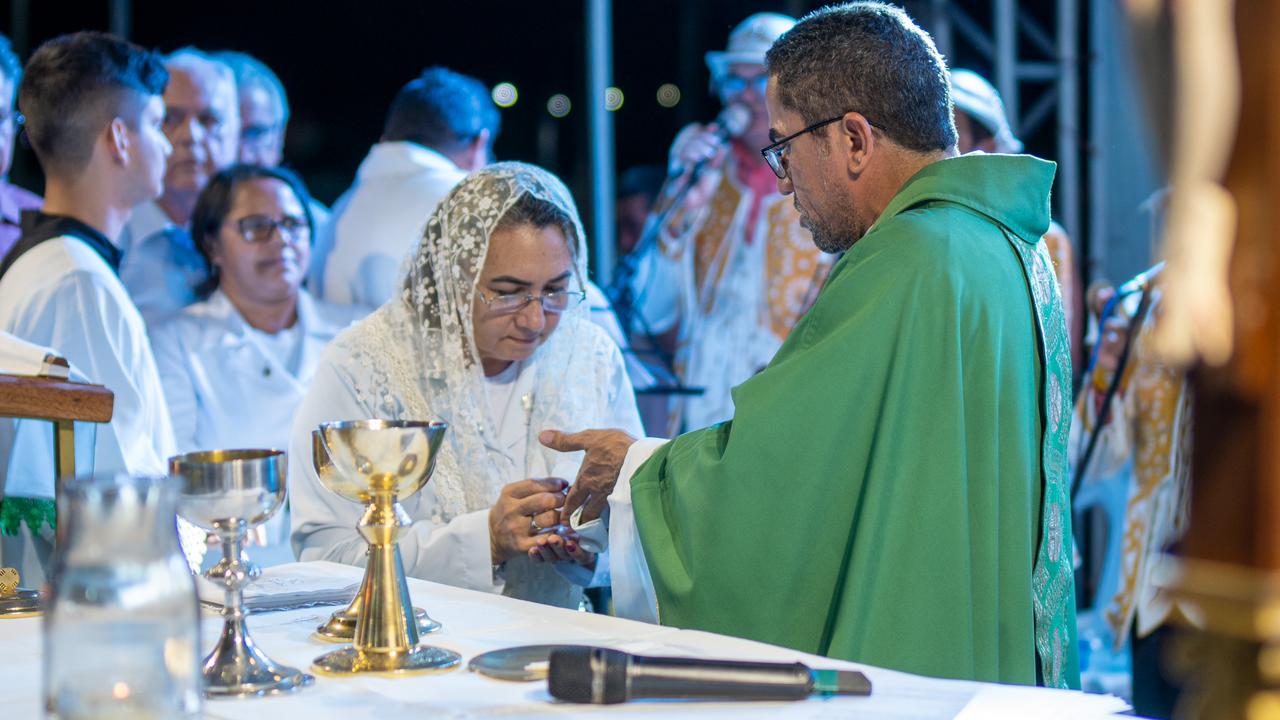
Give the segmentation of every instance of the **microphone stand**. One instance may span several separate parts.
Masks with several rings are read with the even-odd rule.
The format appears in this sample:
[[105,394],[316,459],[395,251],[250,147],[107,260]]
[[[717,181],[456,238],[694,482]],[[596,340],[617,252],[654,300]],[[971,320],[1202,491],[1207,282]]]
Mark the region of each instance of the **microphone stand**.
[[[708,161],[704,160],[693,165],[684,182],[675,192],[664,192],[663,196],[669,198],[659,211],[650,213],[636,246],[619,263],[615,270],[613,282],[607,292],[625,334],[630,335],[635,329],[634,325],[638,321],[641,332],[648,342],[652,353],[662,361],[664,367],[677,382],[672,386],[657,386],[637,393],[643,394],[702,395],[704,389],[685,386],[676,370],[673,353],[663,350],[657,336],[642,313],[637,311],[632,282],[636,273],[639,259],[651,251],[659,251],[656,247],[661,229],[675,209],[681,207],[688,194],[700,179]],[[668,184],[681,176],[677,175],[668,179]]]
[[[1135,340],[1151,304],[1151,278],[1147,278],[1138,288],[1129,292],[1118,292],[1104,307],[1099,319],[1099,332],[1106,332],[1102,328],[1122,299],[1135,292],[1141,292],[1140,304],[1129,322],[1127,335],[1119,357],[1096,416],[1096,420],[1087,440],[1084,452],[1078,459],[1073,475],[1069,496],[1073,505],[1081,486],[1086,470],[1097,447],[1107,417],[1124,375]],[[1085,369],[1083,394],[1088,392],[1088,384],[1097,364],[1102,343],[1101,338],[1091,353],[1091,358]]]

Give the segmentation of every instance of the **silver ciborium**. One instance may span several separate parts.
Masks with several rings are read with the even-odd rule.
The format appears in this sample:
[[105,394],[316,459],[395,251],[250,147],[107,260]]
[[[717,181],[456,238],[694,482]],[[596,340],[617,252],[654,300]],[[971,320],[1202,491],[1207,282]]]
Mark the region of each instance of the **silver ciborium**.
[[[372,565],[367,564],[359,589],[350,604],[346,607],[333,613],[326,622],[316,628],[315,638],[328,642],[349,643],[353,641],[365,589],[370,584]],[[336,470],[325,446],[321,429],[312,431],[312,460],[315,471],[322,484],[350,500],[364,504],[368,503],[368,491],[341,480],[336,474]],[[429,617],[424,609],[414,606],[413,610],[420,636],[441,630],[441,624]],[[399,564],[400,551],[396,545],[395,553]]]
[[243,589],[261,575],[261,569],[249,561],[243,549],[247,531],[267,521],[283,504],[286,493],[286,458],[281,450],[216,450],[191,453],[170,458],[170,474],[180,480],[179,514],[191,523],[219,536],[224,557],[204,575],[225,588],[226,598],[223,610],[224,626],[216,646],[203,662],[203,688],[208,696],[248,697],[294,691],[314,682],[314,677],[297,669],[277,664],[260,652],[248,633],[245,621],[247,613],[243,605]]
[[419,644],[419,622],[414,614],[401,557],[396,544],[412,521],[398,501],[419,492],[429,480],[447,424],[413,421],[364,420],[321,424],[318,429],[316,454],[332,462],[332,471],[318,473],[322,484],[341,497],[367,506],[356,528],[369,545],[366,573],[357,598],[358,612],[352,644],[315,658],[312,669],[317,673],[338,676],[367,673],[397,676],[455,668],[462,658],[451,650]]

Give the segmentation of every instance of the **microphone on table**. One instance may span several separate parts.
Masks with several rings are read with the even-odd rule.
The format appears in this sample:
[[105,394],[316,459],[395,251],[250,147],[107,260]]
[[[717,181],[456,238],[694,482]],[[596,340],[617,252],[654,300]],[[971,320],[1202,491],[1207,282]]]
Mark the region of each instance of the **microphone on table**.
[[778,663],[639,656],[612,649],[595,647],[575,647],[554,650],[550,655],[548,685],[550,694],[559,700],[577,703],[614,704],[643,698],[746,700],[768,701],[801,700],[813,695],[870,695],[872,686],[864,674],[856,671],[815,670],[801,663]]

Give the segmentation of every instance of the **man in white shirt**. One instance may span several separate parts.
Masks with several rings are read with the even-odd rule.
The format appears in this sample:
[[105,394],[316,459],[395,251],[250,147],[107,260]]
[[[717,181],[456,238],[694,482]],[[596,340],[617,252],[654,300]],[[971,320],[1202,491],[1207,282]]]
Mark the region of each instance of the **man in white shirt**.
[[393,295],[403,257],[419,242],[425,222],[448,191],[469,172],[490,162],[492,144],[500,129],[500,117],[485,88],[478,80],[435,66],[403,87],[391,104],[380,142],[374,145],[358,169],[356,182],[335,204],[329,233],[321,232],[313,252],[324,259],[322,281],[314,275],[309,279],[312,289],[329,302],[378,307]]
[[[122,250],[110,239],[119,234],[135,205],[159,195],[171,147],[163,132],[164,106],[160,96],[169,77],[157,55],[108,34],[85,32],[59,37],[43,45],[30,59],[17,96],[29,140],[46,177],[44,211],[23,214],[23,235],[0,266],[0,330],[61,353],[90,381],[107,386],[115,396],[112,422],[97,427],[92,462],[77,463],[85,471],[164,475],[174,444],[169,418],[143,320],[117,275]],[[0,456],[6,496],[52,499],[54,494],[53,446],[47,422],[0,422]],[[48,536],[26,544],[6,543],[6,563],[16,553],[30,571],[32,556],[48,554]]]
[[162,196],[138,206],[118,239],[125,256],[119,274],[147,324],[171,315],[195,300],[195,290],[207,277],[207,267],[192,242],[187,227],[199,193],[213,174],[237,161],[240,127],[239,103],[234,75],[228,66],[200,50],[185,47],[164,58],[171,79],[164,92],[164,132],[174,149],[166,167]]

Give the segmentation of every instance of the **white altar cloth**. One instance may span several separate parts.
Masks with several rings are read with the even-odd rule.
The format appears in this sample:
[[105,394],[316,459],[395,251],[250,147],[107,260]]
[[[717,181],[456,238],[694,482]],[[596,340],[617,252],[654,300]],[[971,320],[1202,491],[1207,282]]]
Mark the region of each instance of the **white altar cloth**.
[[[440,674],[398,679],[375,677],[341,678],[317,677],[315,685],[290,695],[242,700],[205,700],[204,715],[209,720],[268,718],[272,720],[346,720],[400,718],[466,719],[475,718],[562,718],[612,716],[636,719],[690,717],[736,720],[787,718],[874,718],[888,720],[1026,720],[1086,720],[1112,717],[1128,708],[1119,698],[1066,691],[934,679],[819,657],[769,645],[697,631],[682,630],[546,606],[410,578],[412,600],[445,626],[423,641],[457,651],[463,655],[463,668]],[[517,683],[489,679],[464,669],[475,654],[502,647],[555,642],[602,645],[637,653],[776,661],[802,661],[813,667],[860,669],[872,680],[871,697],[814,698],[795,703],[744,703],[649,701],[609,706],[563,704],[550,699],[545,682]],[[0,620],[0,692],[7,720],[41,718],[41,619]],[[336,608],[324,607],[254,615],[247,621],[257,646],[277,662],[308,669],[313,658],[339,646],[314,640],[311,632]],[[336,586],[359,580],[361,569],[330,563],[307,563],[309,575],[320,569],[332,574]],[[221,625],[218,615],[204,614],[202,631],[205,653],[213,646]]]

